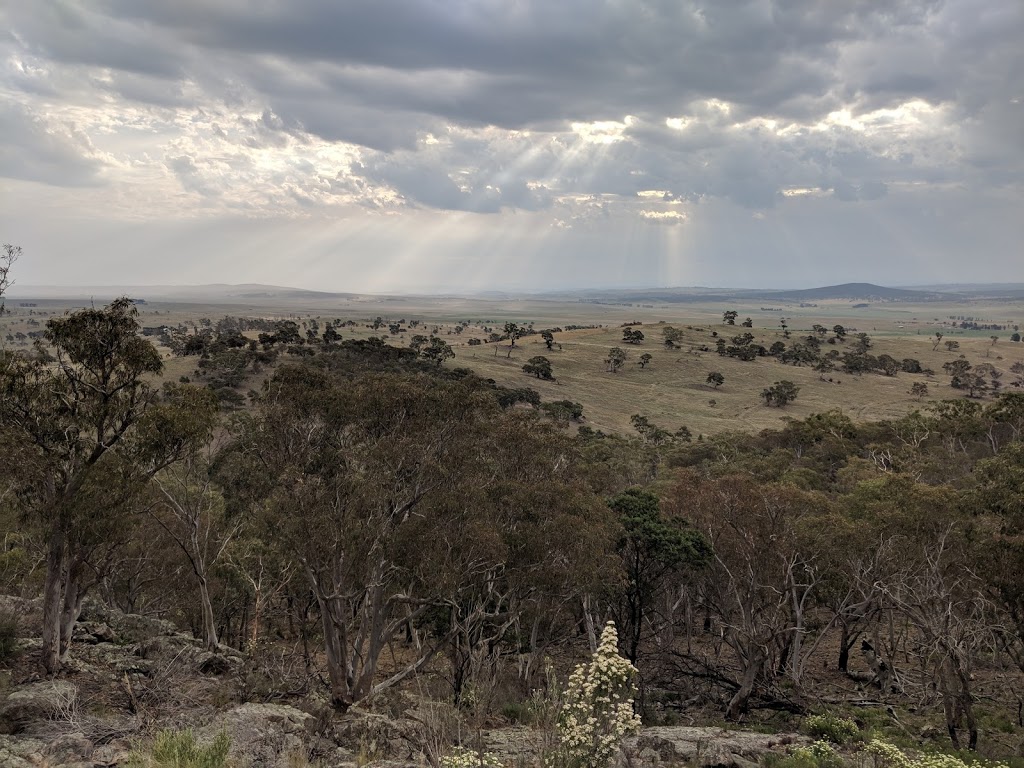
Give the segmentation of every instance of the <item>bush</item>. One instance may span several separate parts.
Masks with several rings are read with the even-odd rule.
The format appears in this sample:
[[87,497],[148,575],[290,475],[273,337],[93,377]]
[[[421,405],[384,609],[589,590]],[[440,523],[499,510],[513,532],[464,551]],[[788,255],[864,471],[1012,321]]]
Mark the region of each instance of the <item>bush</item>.
[[618,653],[618,639],[614,623],[609,622],[602,633],[599,646],[590,663],[578,665],[569,679],[565,694],[565,702],[559,717],[562,753],[553,756],[547,763],[554,768],[601,768],[610,765],[625,737],[639,730],[641,723],[633,708],[637,669]]
[[778,763],[778,768],[842,768],[843,761],[832,745],[824,741],[817,741],[806,747],[797,747],[792,750],[789,755]]
[[853,720],[842,718],[832,713],[826,713],[818,715],[813,715],[807,718],[804,724],[807,734],[818,740],[826,740],[836,744],[842,745],[847,743],[857,736],[859,732],[859,728]]
[[441,768],[502,768],[502,761],[492,752],[481,752],[459,747],[450,754],[443,757],[441,761]]
[[136,750],[132,752],[126,764],[130,768],[229,768],[228,754],[231,743],[229,735],[222,732],[207,746],[199,746],[193,732],[189,730],[181,731],[165,730],[158,733],[151,748],[147,751]]
[[867,746],[864,751],[873,758],[874,768],[976,768],[984,764],[988,768],[1006,768],[1006,764],[1001,762],[977,761],[967,762],[957,756],[941,753],[923,754],[915,758],[906,755],[897,747],[887,742],[873,739]]

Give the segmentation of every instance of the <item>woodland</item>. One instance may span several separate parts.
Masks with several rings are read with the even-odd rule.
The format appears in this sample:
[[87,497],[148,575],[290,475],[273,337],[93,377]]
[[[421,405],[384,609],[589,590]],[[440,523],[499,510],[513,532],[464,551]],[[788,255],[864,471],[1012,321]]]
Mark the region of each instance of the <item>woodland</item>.
[[[262,329],[230,320],[177,338],[178,356],[194,355],[207,378],[170,380],[130,298],[49,318],[33,348],[0,350],[0,593],[39,600],[39,626],[0,614],[0,662],[17,681],[67,677],[76,654],[76,625],[90,601],[127,613],[169,619],[213,653],[242,653],[250,671],[234,696],[247,701],[290,701],[318,694],[338,718],[397,689],[417,689],[458,709],[483,708],[491,722],[522,722],[550,676],[597,651],[603,627],[614,621],[619,654],[637,668],[634,710],[646,725],[694,722],[785,728],[814,713],[841,712],[898,740],[1005,759],[1016,753],[1024,721],[1024,392],[1003,390],[932,402],[897,419],[857,423],[835,408],[758,432],[693,436],[638,423],[634,435],[591,430],[574,403],[543,402],[532,389],[500,386],[447,359],[440,339],[411,346],[345,337],[343,324],[304,338],[288,321],[265,321]],[[211,369],[229,376],[240,355],[265,375],[242,405],[210,386]],[[38,632],[38,642],[19,652],[19,639]]]

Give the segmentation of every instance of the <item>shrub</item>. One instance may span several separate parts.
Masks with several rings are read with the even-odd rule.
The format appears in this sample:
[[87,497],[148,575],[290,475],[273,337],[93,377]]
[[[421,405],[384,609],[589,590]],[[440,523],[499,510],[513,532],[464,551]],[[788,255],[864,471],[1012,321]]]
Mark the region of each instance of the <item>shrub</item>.
[[618,653],[618,641],[615,624],[609,621],[602,633],[599,646],[589,663],[577,666],[569,679],[565,694],[565,704],[560,714],[558,726],[561,737],[561,750],[548,764],[575,768],[603,768],[611,763],[625,737],[640,730],[640,719],[633,709],[637,669]]
[[897,746],[873,738],[868,744],[864,751],[873,758],[874,763],[873,768],[974,768],[983,764],[989,768],[1006,768],[1006,763],[986,761],[982,763],[975,761],[969,763],[954,755],[941,753],[923,754],[915,758],[906,755]]
[[842,768],[843,763],[841,758],[832,745],[824,741],[817,741],[808,746],[794,748],[787,757],[779,762],[778,768]]
[[502,763],[495,753],[487,752],[481,752],[459,747],[450,754],[443,757],[441,761],[441,768],[502,768]]
[[131,754],[126,764],[130,768],[227,768],[232,764],[227,760],[231,743],[229,735],[222,732],[208,746],[199,746],[193,732],[189,730],[181,731],[165,730],[158,733],[149,751],[134,750]]
[[839,745],[846,744],[859,734],[859,728],[853,720],[842,718],[832,713],[824,713],[819,715],[812,715],[806,719],[804,725],[807,732],[811,737],[819,740],[823,739]]

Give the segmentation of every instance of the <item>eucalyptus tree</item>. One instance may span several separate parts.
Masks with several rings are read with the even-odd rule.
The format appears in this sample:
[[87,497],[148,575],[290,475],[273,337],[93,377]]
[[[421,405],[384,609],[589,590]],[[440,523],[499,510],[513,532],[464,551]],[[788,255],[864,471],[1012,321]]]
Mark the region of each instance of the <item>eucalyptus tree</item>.
[[[542,591],[528,572],[564,568],[585,573],[583,556],[566,557],[562,550],[580,545],[586,511],[596,503],[570,476],[575,472],[564,440],[526,414],[502,411],[494,392],[471,377],[453,381],[431,375],[363,372],[345,381],[311,365],[281,367],[271,381],[257,411],[244,421],[236,451],[253,463],[245,487],[257,517],[303,573],[319,609],[332,705],[341,710],[414,674],[441,652],[448,652],[459,680],[479,662],[479,642],[496,642],[517,619],[528,597]],[[403,635],[419,638],[404,663],[382,680],[377,677],[379,659],[389,644]],[[576,514],[577,521],[555,530],[566,514]],[[429,618],[432,632],[419,635]]]
[[137,311],[131,299],[121,298],[102,309],[88,308],[49,320],[44,336],[54,356],[51,364],[41,354],[31,358],[8,354],[0,356],[0,432],[20,511],[39,529],[46,544],[43,601],[42,660],[47,673],[57,672],[70,649],[71,634],[91,577],[100,566],[94,554],[125,526],[121,521],[131,516],[136,494],[156,473],[178,460],[192,445],[208,440],[216,417],[216,403],[210,392],[185,385],[167,386],[162,393],[151,381],[163,369],[159,354],[151,342],[138,336]]
[[3,299],[7,289],[14,283],[10,276],[10,271],[14,264],[22,254],[22,250],[20,246],[16,246],[9,244],[4,244],[0,253],[0,314],[2,314],[4,308]]

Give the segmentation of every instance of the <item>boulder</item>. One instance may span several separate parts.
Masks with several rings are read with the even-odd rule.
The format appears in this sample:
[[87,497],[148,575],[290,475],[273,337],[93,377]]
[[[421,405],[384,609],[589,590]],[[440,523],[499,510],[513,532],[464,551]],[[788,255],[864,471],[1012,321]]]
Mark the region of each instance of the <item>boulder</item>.
[[295,755],[308,755],[311,745],[316,739],[316,718],[293,707],[274,704],[246,703],[231,709],[217,716],[212,723],[201,731],[210,738],[223,731],[231,736],[231,755],[246,764],[265,766],[269,768],[292,766]]
[[14,738],[7,736],[0,735],[0,766],[7,768],[36,768],[44,763],[42,754],[46,744],[40,740],[21,737]]
[[766,754],[773,753],[784,754],[791,745],[810,742],[806,737],[792,734],[778,735],[709,727],[681,727],[667,726],[646,728],[638,735],[627,740],[624,746],[633,766],[651,766],[685,764],[702,768],[755,768]]
[[43,751],[44,756],[49,764],[63,766],[73,766],[82,765],[92,768],[93,764],[92,758],[94,750],[92,742],[81,733],[72,733],[62,735],[47,744]]
[[0,733],[12,734],[22,732],[31,722],[53,719],[72,708],[77,701],[77,687],[68,681],[44,681],[19,688],[9,694],[0,705]]

